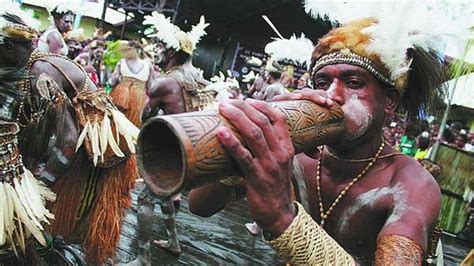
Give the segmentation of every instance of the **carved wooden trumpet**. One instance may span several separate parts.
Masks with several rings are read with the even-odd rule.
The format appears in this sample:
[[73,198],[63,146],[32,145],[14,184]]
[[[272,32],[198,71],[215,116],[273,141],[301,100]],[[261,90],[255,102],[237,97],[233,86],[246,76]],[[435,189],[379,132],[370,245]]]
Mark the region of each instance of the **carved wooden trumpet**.
[[[226,126],[242,141],[241,136],[226,118],[220,115],[217,110],[202,111],[171,115],[157,116],[150,119],[143,125],[138,138],[137,155],[139,171],[141,176],[158,197],[165,198],[173,195],[184,189],[190,189],[225,178],[239,175],[239,168],[220,143],[216,133],[217,129],[222,126]],[[320,106],[307,100],[273,102],[270,104],[285,114],[288,119],[290,134],[296,153],[301,152],[310,147],[325,144],[330,144],[339,140],[344,130],[344,116],[340,107],[336,105],[329,109]]]

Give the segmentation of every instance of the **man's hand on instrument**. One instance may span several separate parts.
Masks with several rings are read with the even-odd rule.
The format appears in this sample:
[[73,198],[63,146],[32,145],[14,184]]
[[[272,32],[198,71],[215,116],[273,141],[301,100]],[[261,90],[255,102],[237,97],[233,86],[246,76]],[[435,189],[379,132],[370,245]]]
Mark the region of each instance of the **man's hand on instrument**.
[[[329,108],[334,105],[334,101],[329,98],[326,91],[322,90],[316,90],[305,88],[301,90],[296,90],[291,93],[288,93],[281,95],[276,96],[271,100],[275,101],[296,100],[308,100],[312,101],[317,104]],[[314,147],[314,149],[310,150],[305,150],[304,153],[308,156],[314,159],[318,159],[320,156],[320,151],[318,147]]]
[[291,190],[290,179],[294,149],[290,138],[285,115],[264,102],[248,99],[244,101],[238,100],[222,101],[219,106],[220,113],[227,118],[240,133],[248,148],[245,148],[232,132],[227,128],[223,127],[218,130],[218,136],[222,144],[239,165],[246,182],[248,204],[252,217],[262,228],[276,235],[282,234],[291,223],[295,215],[295,209],[291,197],[290,188]]
[[326,91],[322,90],[316,90],[305,88],[301,90],[296,90],[291,93],[288,93],[280,95],[275,96],[272,100],[274,101],[297,100],[309,100],[321,106],[328,107],[328,108],[333,106],[334,102],[328,96]]

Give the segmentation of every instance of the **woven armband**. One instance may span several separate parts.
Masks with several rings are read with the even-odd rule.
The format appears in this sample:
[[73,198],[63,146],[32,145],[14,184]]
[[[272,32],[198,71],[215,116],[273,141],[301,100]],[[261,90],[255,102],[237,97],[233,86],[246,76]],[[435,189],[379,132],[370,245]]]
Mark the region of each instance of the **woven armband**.
[[377,242],[377,246],[376,250],[375,255],[374,265],[378,266],[379,265],[422,265],[423,259],[423,249],[414,241],[402,235],[391,234],[382,236]]
[[267,241],[279,254],[286,257],[291,264],[298,265],[302,264],[317,265],[355,265],[354,259],[330,236],[318,225],[304,209],[300,203],[296,202],[298,214],[284,233],[274,240]]

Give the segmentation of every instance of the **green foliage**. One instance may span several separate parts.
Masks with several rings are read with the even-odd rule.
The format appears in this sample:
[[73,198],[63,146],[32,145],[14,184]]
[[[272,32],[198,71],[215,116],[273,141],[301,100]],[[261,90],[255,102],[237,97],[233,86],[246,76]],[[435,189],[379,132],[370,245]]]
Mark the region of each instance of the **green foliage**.
[[119,40],[115,41],[107,41],[106,44],[106,49],[103,56],[105,65],[110,69],[114,69],[118,62],[122,59],[123,55],[122,54],[119,50]]
[[450,76],[452,79],[460,77],[471,73],[474,72],[474,64],[470,64],[465,61],[469,54],[470,53],[472,53],[472,49],[474,49],[474,39],[468,41],[465,48],[463,57],[461,59],[455,60],[451,63],[448,72]]

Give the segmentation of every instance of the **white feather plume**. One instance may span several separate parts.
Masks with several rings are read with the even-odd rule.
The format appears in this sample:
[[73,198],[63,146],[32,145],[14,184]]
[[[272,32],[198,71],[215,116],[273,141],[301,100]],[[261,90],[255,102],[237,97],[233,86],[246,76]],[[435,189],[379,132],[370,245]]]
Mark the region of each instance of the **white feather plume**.
[[254,71],[250,71],[248,74],[244,75],[243,76],[242,82],[247,83],[251,82],[253,80],[257,79],[259,76],[259,74],[255,74],[255,72]]
[[[331,20],[335,20],[341,23],[345,23],[352,20],[360,18],[373,16],[376,15],[377,11],[386,4],[391,1],[395,1],[396,0],[382,1],[374,1],[354,0],[350,1],[346,0],[334,0],[330,1],[326,0],[304,0],[303,4],[306,12],[315,18],[320,17],[324,18],[326,15]],[[397,0],[397,2],[407,2],[411,0]]]
[[327,16],[331,19],[344,23],[366,17],[375,17],[379,22],[365,29],[362,32],[371,36],[371,42],[367,48],[368,52],[380,55],[381,60],[390,71],[391,79],[395,80],[409,70],[411,62],[407,57],[407,50],[416,46],[426,50],[435,50],[439,52],[444,52],[447,41],[453,37],[460,39],[472,38],[467,29],[474,24],[473,15],[474,5],[461,2],[449,2],[438,0],[434,1],[414,0],[361,1],[355,0],[350,1],[346,0],[325,1],[319,0],[304,0],[305,11],[315,17]]
[[65,13],[69,12],[78,13],[83,13],[87,11],[87,9],[88,5],[83,4],[82,1],[75,1],[53,0],[43,0],[43,4],[44,6],[47,10],[50,15],[51,15],[51,13],[55,8],[57,13]]
[[288,39],[275,38],[272,42],[268,43],[265,47],[265,53],[269,54],[273,59],[277,61],[284,60],[289,60],[298,65],[304,66],[302,65],[310,66],[311,57],[314,47],[312,41],[306,38],[303,32],[300,37],[292,36]]
[[170,18],[167,18],[162,14],[155,11],[149,16],[145,16],[144,25],[150,25],[156,29],[156,32],[148,36],[155,37],[163,42],[170,48],[172,48],[177,51],[181,50],[179,39],[176,37],[176,33],[181,30],[178,27],[171,23]]
[[[145,16],[144,24],[152,26],[156,32],[149,35],[149,37],[155,37],[166,44],[168,48],[172,48],[177,51],[181,50],[180,42],[177,33],[182,32],[180,28],[172,23],[169,18],[167,18],[162,14],[155,11],[149,16]],[[205,28],[209,26],[209,23],[206,23],[204,16],[201,16],[198,24],[193,26],[191,30],[187,34],[192,43],[194,49],[199,42],[202,36],[206,35]]]
[[50,224],[50,219],[54,219],[54,215],[49,212],[45,205],[47,201],[55,201],[55,194],[50,191],[46,186],[35,178],[31,172],[24,168],[24,174],[14,177],[8,182],[4,181],[0,182],[0,245],[7,248],[12,248],[18,254],[16,248],[17,244],[24,253],[26,240],[32,235],[43,247],[47,245],[43,232],[43,224]]
[[240,86],[239,81],[238,83],[237,79],[232,76],[232,72],[229,70],[227,70],[227,78],[226,75],[221,71],[220,70],[219,75],[216,75],[212,77],[211,78],[212,83],[211,83],[204,88],[204,91],[214,91],[218,93],[218,96],[216,96],[215,100],[221,100],[223,94],[227,95],[224,97],[231,97],[226,93],[230,93],[230,89],[233,88],[239,88]]
[[379,22],[365,29],[363,33],[370,34],[371,38],[371,42],[366,49],[370,52],[375,53],[380,55],[381,60],[390,71],[391,79],[395,80],[409,70],[411,62],[406,55],[408,49],[416,47],[426,50],[433,50],[444,53],[447,43],[451,39],[463,39],[468,38],[467,24],[460,24],[458,20],[449,19],[446,13],[444,13],[439,5],[429,5],[426,3],[414,1],[410,3],[393,3],[391,8],[385,8],[378,11]]
[[198,44],[202,37],[206,35],[206,31],[205,30],[209,25],[210,24],[205,22],[205,17],[201,15],[199,23],[196,25],[192,26],[192,29],[188,32],[188,36],[189,36],[193,44],[193,47],[196,47],[197,43]]

